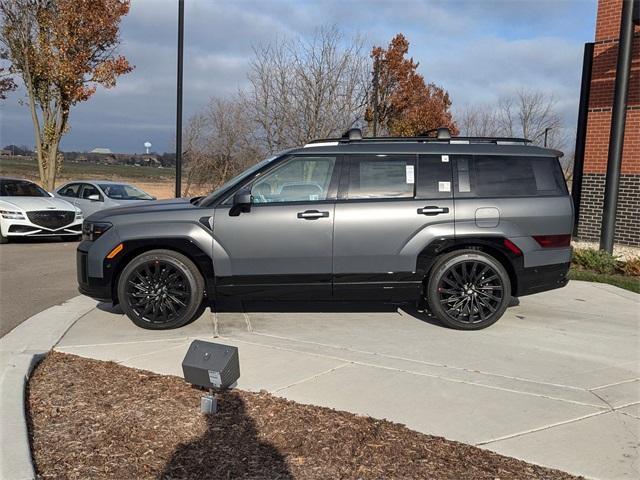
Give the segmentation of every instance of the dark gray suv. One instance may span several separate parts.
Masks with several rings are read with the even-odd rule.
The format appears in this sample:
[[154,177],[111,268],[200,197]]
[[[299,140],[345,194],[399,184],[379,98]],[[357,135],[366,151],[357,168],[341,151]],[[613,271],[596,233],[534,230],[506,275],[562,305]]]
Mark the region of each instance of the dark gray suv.
[[533,146],[525,139],[451,137],[447,129],[439,129],[437,136],[409,138],[365,138],[354,128],[342,138],[319,140],[259,162],[206,197],[153,202],[101,211],[84,220],[84,239],[77,250],[79,292],[101,300],[118,303],[137,326],[152,329],[177,328],[191,321],[204,307],[228,296],[275,299],[356,300],[391,302],[422,302],[446,326],[467,330],[487,327],[500,318],[514,296],[522,296],[564,286],[569,265],[573,209],[558,160],[562,152]]

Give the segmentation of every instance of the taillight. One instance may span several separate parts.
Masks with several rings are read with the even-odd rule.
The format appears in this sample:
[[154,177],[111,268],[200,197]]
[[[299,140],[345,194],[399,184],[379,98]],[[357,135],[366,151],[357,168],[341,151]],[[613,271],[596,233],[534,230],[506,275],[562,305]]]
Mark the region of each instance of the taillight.
[[556,248],[569,247],[571,240],[571,234],[565,234],[561,235],[534,235],[533,237],[542,248]]
[[511,241],[507,239],[504,239],[503,243],[505,247],[513,253],[518,256],[522,254],[522,251]]

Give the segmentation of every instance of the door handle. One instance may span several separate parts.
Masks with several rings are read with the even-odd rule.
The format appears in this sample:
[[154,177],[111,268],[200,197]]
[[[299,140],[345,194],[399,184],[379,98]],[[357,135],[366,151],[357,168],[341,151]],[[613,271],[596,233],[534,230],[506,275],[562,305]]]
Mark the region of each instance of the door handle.
[[417,213],[419,214],[431,216],[440,214],[445,213],[449,213],[449,209],[448,207],[426,206],[427,207],[417,209]]
[[327,211],[321,212],[317,210],[306,210],[308,211],[300,212],[297,214],[297,218],[304,219],[312,220],[315,219],[329,216],[329,212]]

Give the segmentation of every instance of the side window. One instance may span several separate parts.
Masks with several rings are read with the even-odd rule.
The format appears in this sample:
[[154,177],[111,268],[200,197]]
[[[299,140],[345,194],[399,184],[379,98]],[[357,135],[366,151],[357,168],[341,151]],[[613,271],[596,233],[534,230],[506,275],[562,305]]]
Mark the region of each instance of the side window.
[[434,155],[420,155],[418,160],[416,194],[417,198],[433,199],[442,198],[450,198],[452,195],[452,162],[449,155],[432,154]]
[[71,197],[75,198],[79,196],[78,195],[81,185],[76,183],[74,184],[69,184],[59,191],[60,196]]
[[398,198],[410,198],[414,197],[415,177],[415,155],[391,155],[357,156],[348,157],[349,171],[347,199],[375,199]]
[[88,184],[84,184],[81,193],[81,198],[83,199],[87,199],[92,195],[98,195],[101,200],[102,196],[99,191],[95,186]]
[[456,195],[460,197],[514,197],[563,195],[567,193],[566,186],[558,160],[551,157],[539,157],[481,156],[465,157],[461,156],[456,159]]
[[300,202],[324,201],[328,199],[331,181],[336,162],[336,156],[319,156],[317,157],[293,157],[255,181],[251,190],[252,202],[257,204],[262,203]]

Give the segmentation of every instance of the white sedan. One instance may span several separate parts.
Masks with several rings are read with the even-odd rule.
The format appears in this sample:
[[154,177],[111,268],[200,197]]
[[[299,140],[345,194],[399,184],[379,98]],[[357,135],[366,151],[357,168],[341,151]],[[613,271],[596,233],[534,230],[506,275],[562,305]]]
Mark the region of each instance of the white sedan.
[[10,237],[30,237],[53,236],[79,238],[82,232],[83,216],[81,210],[63,199],[56,198],[34,183],[26,180],[15,179],[0,177],[0,243],[7,243]]

